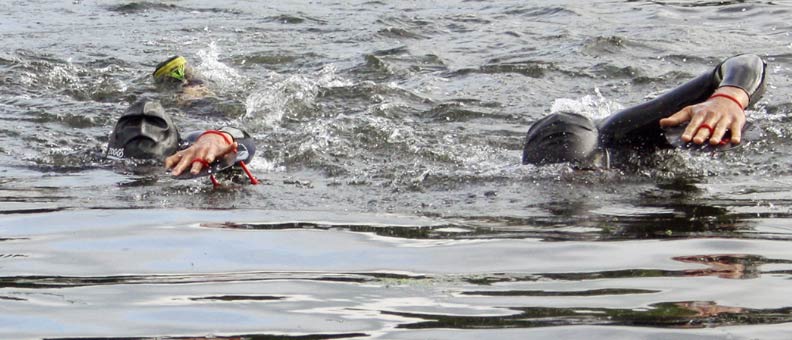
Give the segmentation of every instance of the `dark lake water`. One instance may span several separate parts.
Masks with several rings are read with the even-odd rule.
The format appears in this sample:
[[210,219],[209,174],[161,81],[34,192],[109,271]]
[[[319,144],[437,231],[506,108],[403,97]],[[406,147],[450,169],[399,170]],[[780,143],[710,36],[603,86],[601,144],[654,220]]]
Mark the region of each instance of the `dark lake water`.
[[[792,328],[792,118],[792,69],[792,3],[785,1],[226,1],[190,0],[157,2],[32,0],[6,2],[0,10],[0,291],[0,339],[151,338],[187,339],[362,338],[395,339],[525,339],[788,339]],[[520,166],[523,135],[533,121],[553,111],[574,110],[599,118],[658,94],[712,68],[725,57],[754,52],[768,61],[766,95],[747,114],[760,136],[733,151],[711,154],[664,150],[625,170],[579,172],[564,166]],[[174,180],[158,167],[113,163],[100,158],[110,130],[128,104],[143,96],[159,97],[184,131],[231,125],[243,127],[255,137],[259,149],[250,167],[264,185],[252,186],[226,178],[218,190],[205,180]],[[197,113],[175,107],[173,96],[157,91],[150,78],[154,65],[176,53],[186,56],[222,100],[222,113]]]

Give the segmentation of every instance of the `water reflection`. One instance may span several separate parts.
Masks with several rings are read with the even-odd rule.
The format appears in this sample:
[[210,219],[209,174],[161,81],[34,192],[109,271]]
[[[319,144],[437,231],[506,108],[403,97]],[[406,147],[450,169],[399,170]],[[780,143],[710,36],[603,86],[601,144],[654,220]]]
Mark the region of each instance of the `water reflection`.
[[[790,240],[789,186],[788,97],[767,93],[767,111],[750,114],[768,134],[766,142],[736,151],[735,161],[687,162],[641,165],[625,173],[562,174],[517,166],[525,128],[563,97],[593,115],[640,100],[649,92],[671,88],[732,52],[734,46],[773,58],[774,93],[789,93],[783,50],[786,5],[731,1],[688,6],[679,2],[509,2],[461,1],[441,6],[394,2],[274,2],[252,7],[249,1],[182,0],[175,4],[150,1],[122,1],[107,6],[79,0],[61,4],[13,2],[0,20],[14,49],[0,54],[0,134],[5,142],[0,149],[0,246],[0,307],[9,312],[0,317],[0,338],[49,337],[140,339],[314,339],[405,336],[392,328],[434,328],[443,338],[468,337],[470,332],[442,333],[454,329],[587,325],[629,325],[668,328],[693,328],[792,322],[784,299],[792,272],[783,241]],[[220,79],[228,69],[240,73],[217,84],[246,107],[227,102],[228,118],[253,132],[262,147],[255,165],[270,182],[257,188],[229,186],[217,191],[202,183],[170,180],[159,165],[149,170],[99,163],[110,127],[129,102],[151,92],[150,67],[172,52],[195,56]],[[176,115],[184,131],[229,123],[213,116]],[[746,186],[711,192],[728,175]],[[690,16],[715,19],[690,31]],[[330,219],[327,215],[362,211],[374,214]],[[402,223],[389,212],[427,218]],[[762,197],[782,208],[759,207]],[[199,208],[184,213],[160,207]],[[233,209],[217,218],[210,209]],[[245,208],[283,212],[250,212]],[[594,91],[599,100],[585,101]]]
[[265,334],[251,334],[245,335],[223,336],[174,337],[110,337],[92,338],[88,337],[70,338],[50,338],[47,340],[275,340],[282,339],[287,340],[291,339],[298,340],[312,340],[335,339],[344,339],[365,337],[369,334],[361,333],[342,333],[340,334],[321,334],[299,335]]
[[792,322],[792,307],[772,309],[755,309],[720,305],[711,301],[681,301],[656,303],[644,309],[573,308],[531,307],[509,308],[519,313],[505,316],[459,316],[383,311],[384,314],[421,319],[425,321],[400,324],[398,328],[416,329],[435,328],[479,329],[486,328],[519,328],[582,325],[606,325],[643,326],[667,328],[698,328],[756,324],[774,324]]
[[[539,205],[550,214],[529,217],[487,216],[467,216],[461,217],[447,216],[448,220],[459,222],[442,225],[420,226],[354,225],[320,225],[309,222],[272,223],[260,224],[238,224],[230,223],[220,226],[224,228],[269,230],[286,229],[343,229],[355,232],[373,233],[384,236],[412,239],[464,239],[487,238],[536,238],[548,241],[600,241],[705,237],[768,239],[776,239],[786,237],[782,235],[765,235],[752,233],[751,221],[763,214],[749,214],[731,213],[727,209],[705,204],[689,204],[679,203],[663,205],[646,205],[645,208],[662,208],[662,210],[652,209],[648,212],[617,216],[605,214],[591,214],[593,206],[584,202],[568,202],[564,205],[559,202]],[[565,229],[559,226],[575,226],[575,228]],[[204,225],[208,227],[217,227],[217,225]],[[777,218],[779,213],[772,213]]]
[[[763,274],[788,274],[788,271],[761,271],[760,266],[767,264],[792,264],[792,261],[783,259],[770,259],[762,256],[745,254],[697,255],[672,257],[673,260],[685,263],[693,263],[707,265],[705,269],[666,270],[654,269],[630,269],[607,271],[585,272],[577,273],[573,272],[561,273],[540,273],[528,275],[505,275],[495,274],[483,276],[463,278],[467,282],[479,285],[490,285],[506,282],[535,282],[545,279],[552,280],[575,281],[610,279],[617,279],[663,277],[691,277],[712,276],[727,279],[753,279],[758,278]],[[471,291],[462,293],[468,295],[511,296],[579,296],[625,294],[651,293],[656,291],[650,290],[608,289],[601,290],[576,292],[517,291]]]
[[760,266],[767,263],[792,263],[792,261],[767,259],[761,256],[741,254],[736,254],[732,255],[709,255],[685,256],[675,257],[674,260],[686,263],[697,263],[706,265],[709,268],[703,269],[694,269],[685,271],[686,276],[714,276],[727,279],[750,279],[759,277],[761,273],[759,269]]

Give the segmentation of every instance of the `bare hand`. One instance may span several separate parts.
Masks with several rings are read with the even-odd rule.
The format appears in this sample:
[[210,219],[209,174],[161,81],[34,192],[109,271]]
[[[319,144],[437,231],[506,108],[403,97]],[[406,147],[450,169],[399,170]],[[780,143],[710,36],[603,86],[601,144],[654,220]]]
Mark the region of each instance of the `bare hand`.
[[232,151],[236,147],[236,143],[230,144],[221,136],[214,134],[205,134],[198,138],[196,142],[188,148],[179,152],[165,159],[165,167],[172,170],[172,176],[178,176],[189,167],[192,174],[196,175],[204,168],[204,161],[208,164],[210,164],[220,157]]
[[[667,127],[676,126],[686,121],[690,122],[681,137],[684,142],[692,142],[696,144],[704,144],[709,138],[709,143],[715,145],[719,144],[727,130],[731,131],[730,143],[738,145],[741,141],[741,132],[746,120],[745,114],[742,108],[746,107],[749,101],[748,94],[740,88],[726,86],[716,89],[714,94],[721,93],[726,94],[738,100],[741,106],[726,97],[717,97],[711,98],[704,102],[686,107],[672,115],[660,120],[660,127]],[[705,126],[712,127],[712,131]]]

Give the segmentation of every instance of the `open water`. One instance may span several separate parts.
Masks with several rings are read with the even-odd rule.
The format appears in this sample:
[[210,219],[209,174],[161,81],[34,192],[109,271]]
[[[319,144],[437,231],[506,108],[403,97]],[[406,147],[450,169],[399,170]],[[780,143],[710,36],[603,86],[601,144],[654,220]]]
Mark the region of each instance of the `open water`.
[[[792,2],[786,1],[325,1],[184,0],[159,2],[10,0],[0,7],[0,263],[0,339],[145,338],[201,339],[344,338],[418,339],[545,338],[632,339],[789,339],[792,329],[792,127],[791,123]],[[533,121],[552,111],[572,109],[597,117],[650,98],[714,67],[722,59],[738,53],[756,53],[768,61],[768,93],[747,116],[761,131],[761,137],[730,152],[711,154],[670,151],[647,156],[624,170],[578,172],[563,166],[520,166],[523,135]],[[160,168],[108,162],[99,158],[116,117],[140,96],[160,96],[183,131],[235,124],[254,134],[259,150],[250,167],[265,185],[249,186],[227,178],[216,191],[206,180],[173,180]],[[221,112],[194,113],[179,109],[150,82],[154,65],[174,54],[183,54],[207,78],[226,109]]]

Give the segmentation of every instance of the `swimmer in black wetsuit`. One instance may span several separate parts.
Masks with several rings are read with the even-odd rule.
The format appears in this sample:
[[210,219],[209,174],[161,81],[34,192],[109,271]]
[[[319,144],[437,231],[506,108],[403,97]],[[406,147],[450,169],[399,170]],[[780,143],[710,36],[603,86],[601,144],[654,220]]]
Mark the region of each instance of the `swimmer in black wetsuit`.
[[[173,176],[181,178],[209,174],[213,184],[218,185],[213,175],[218,171],[238,165],[245,171],[253,185],[259,182],[248,170],[245,164],[250,162],[255,152],[255,146],[250,135],[240,129],[232,127],[224,127],[217,130],[195,131],[182,139],[170,116],[158,101],[143,98],[132,104],[117,122],[111,135],[106,154],[108,158],[118,159],[127,158],[163,160],[166,168],[171,170]],[[158,84],[170,83],[182,85],[182,95],[197,98],[210,92],[199,79],[195,78],[183,57],[175,56],[158,65],[153,75]]]
[[670,129],[688,122],[680,136],[683,144],[715,147],[741,144],[743,129],[746,123],[744,109],[757,102],[765,88],[765,62],[757,55],[740,55],[729,58],[710,71],[650,101],[621,111],[597,123],[578,113],[563,112],[550,115],[539,120],[528,131],[522,157],[523,164],[544,164],[570,162],[576,167],[589,168],[608,168],[614,163],[613,158],[618,158],[622,151],[667,148],[680,144],[678,140],[668,140]]
[[[173,176],[182,178],[209,174],[216,186],[217,184],[213,176],[216,172],[239,164],[249,177],[253,185],[259,183],[247,169],[246,165],[253,157],[255,150],[253,139],[245,131],[231,127],[223,127],[217,130],[198,131],[190,133],[183,139],[179,133],[169,114],[165,111],[159,102],[147,99],[143,99],[132,104],[117,122],[109,139],[106,157],[112,159],[152,159],[165,162],[165,167],[171,170]],[[189,168],[189,174],[184,172]]]

